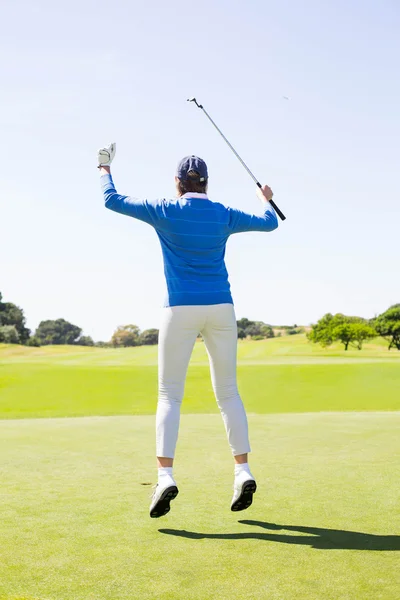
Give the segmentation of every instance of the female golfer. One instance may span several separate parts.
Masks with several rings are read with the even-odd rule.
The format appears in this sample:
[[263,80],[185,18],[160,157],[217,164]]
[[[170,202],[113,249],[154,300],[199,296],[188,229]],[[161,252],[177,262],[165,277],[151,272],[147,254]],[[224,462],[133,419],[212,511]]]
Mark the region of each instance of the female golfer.
[[158,469],[158,481],[150,507],[150,516],[154,518],[163,516],[170,511],[170,503],[179,493],[173,474],[173,463],[178,434],[181,407],[188,364],[198,333],[203,337],[209,358],[213,388],[222,416],[235,463],[234,476],[234,491],[231,507],[232,511],[244,510],[251,505],[256,483],[248,464],[249,443],[247,417],[238,391],[236,377],[237,345],[237,324],[224,259],[226,243],[231,234],[250,231],[272,231],[278,227],[277,217],[269,202],[273,194],[267,185],[256,192],[263,205],[263,214],[258,216],[227,207],[211,200],[207,197],[208,173],[206,162],[195,156],[187,156],[180,161],[175,176],[177,199],[149,201],[117,194],[110,172],[110,166],[115,154],[115,143],[98,151],[98,161],[106,208],[142,220],[155,228],[160,241],[163,255],[167,292],[159,335],[159,388],[156,421],[156,449]]

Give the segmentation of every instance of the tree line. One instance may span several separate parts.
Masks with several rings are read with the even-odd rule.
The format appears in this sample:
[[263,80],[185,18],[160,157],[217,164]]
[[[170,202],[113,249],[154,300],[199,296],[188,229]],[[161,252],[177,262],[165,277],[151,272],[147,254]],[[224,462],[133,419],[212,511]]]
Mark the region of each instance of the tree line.
[[[56,345],[73,345],[107,347],[129,347],[143,345],[154,345],[158,343],[158,329],[152,328],[141,331],[137,325],[131,324],[119,326],[112,335],[111,340],[94,342],[90,336],[83,335],[81,328],[61,318],[54,320],[46,320],[41,322],[33,333],[25,326],[25,317],[22,309],[13,303],[3,303],[0,293],[0,343],[23,344],[31,346]],[[247,338],[257,340],[271,338],[275,336],[273,327],[261,321],[254,321],[243,318],[237,321],[238,339]],[[295,325],[281,327],[280,329],[291,335],[305,331]],[[280,330],[276,335],[283,335]]]
[[33,333],[26,326],[26,321],[23,309],[11,302],[4,302],[0,291],[0,343],[17,344],[32,346],[55,345],[76,345],[85,346],[116,347],[157,344],[158,340],[158,329],[150,329],[142,331],[135,325],[129,325],[118,327],[109,342],[94,342],[91,337],[82,334],[82,328],[69,322],[62,318],[51,320],[45,320],[40,322],[37,328]]
[[346,352],[350,346],[361,350],[364,341],[380,336],[388,341],[388,349],[396,348],[400,351],[400,304],[395,304],[390,307],[383,313],[373,319],[367,320],[360,317],[347,316],[340,313],[333,315],[328,313],[321,318],[316,324],[312,325],[311,331],[307,335],[308,339],[313,342],[321,344],[324,347],[330,346],[333,342],[338,341],[344,345]]
[[[91,337],[82,334],[82,329],[62,318],[41,321],[33,334],[27,327],[23,310],[12,302],[3,302],[0,292],[0,343],[19,344],[32,346],[55,345],[73,345],[107,347],[129,347],[143,345],[154,345],[158,343],[158,329],[152,328],[141,331],[137,325],[131,324],[118,327],[113,334],[110,341],[102,341],[94,342]],[[342,342],[346,351],[350,346],[361,350],[364,341],[381,335],[389,342],[388,349],[396,348],[400,351],[400,304],[395,304],[379,316],[369,320],[358,317],[347,316],[339,313],[334,315],[328,313],[312,326],[307,336],[310,341],[326,347],[337,341]],[[275,327],[260,321],[253,321],[243,317],[237,321],[238,338],[259,340],[277,337],[283,334],[290,335],[302,333],[306,330],[296,325]]]

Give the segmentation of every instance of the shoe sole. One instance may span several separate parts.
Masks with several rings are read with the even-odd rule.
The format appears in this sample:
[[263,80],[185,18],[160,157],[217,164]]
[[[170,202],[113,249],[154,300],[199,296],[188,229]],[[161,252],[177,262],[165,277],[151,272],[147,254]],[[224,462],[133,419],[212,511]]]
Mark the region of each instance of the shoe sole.
[[235,512],[244,510],[248,508],[252,504],[253,498],[253,494],[256,492],[257,486],[255,481],[248,481],[243,484],[240,496],[231,506],[231,511]]
[[150,512],[150,518],[158,518],[163,516],[167,514],[170,510],[170,502],[175,499],[179,492],[177,486],[170,486],[164,490],[155,506],[154,506]]

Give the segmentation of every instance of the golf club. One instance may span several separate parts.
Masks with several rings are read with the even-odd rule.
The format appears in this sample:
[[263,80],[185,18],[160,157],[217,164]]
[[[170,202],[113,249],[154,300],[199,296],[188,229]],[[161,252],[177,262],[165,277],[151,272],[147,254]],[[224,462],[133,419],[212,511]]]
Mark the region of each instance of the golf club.
[[[259,188],[263,188],[261,184],[250,170],[242,159],[228,140],[207,112],[202,105],[197,102],[195,97],[187,99],[188,102],[194,102],[197,107],[201,109],[225,141],[246,170]],[[282,221],[286,219],[285,215],[284,215],[271,198],[270,203]]]

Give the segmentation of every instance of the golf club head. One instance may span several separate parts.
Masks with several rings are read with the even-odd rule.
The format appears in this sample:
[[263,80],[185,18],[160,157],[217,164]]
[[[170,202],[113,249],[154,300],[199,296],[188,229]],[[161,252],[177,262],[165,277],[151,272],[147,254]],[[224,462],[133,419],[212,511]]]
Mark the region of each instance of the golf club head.
[[188,98],[187,101],[189,102],[193,102],[195,103],[197,107],[202,108],[203,108],[202,105],[198,104],[198,103],[195,97],[191,97],[193,98]]

